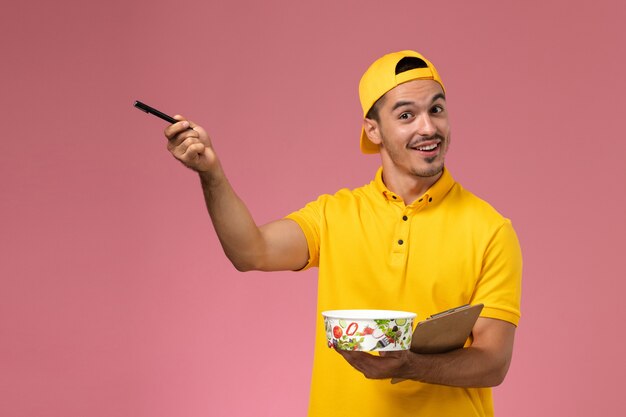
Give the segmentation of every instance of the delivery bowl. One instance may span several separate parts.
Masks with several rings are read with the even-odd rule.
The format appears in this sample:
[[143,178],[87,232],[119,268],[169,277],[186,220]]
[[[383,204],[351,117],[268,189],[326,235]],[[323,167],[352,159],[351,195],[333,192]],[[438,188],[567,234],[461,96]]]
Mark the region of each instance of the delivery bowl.
[[332,310],[321,312],[324,319],[325,331],[329,347],[344,350],[369,351],[386,351],[409,350],[411,343],[413,321],[416,316],[416,313],[390,310]]

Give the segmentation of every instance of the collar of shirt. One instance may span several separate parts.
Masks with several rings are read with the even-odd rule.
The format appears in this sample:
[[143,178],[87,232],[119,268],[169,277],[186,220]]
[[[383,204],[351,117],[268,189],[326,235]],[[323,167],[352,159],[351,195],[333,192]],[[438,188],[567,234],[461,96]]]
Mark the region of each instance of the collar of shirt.
[[[455,181],[449,171],[445,167],[442,174],[442,175],[426,192],[412,203],[407,205],[416,208],[439,203],[455,184]],[[382,167],[380,167],[377,172],[374,180],[374,184],[377,190],[384,199],[390,202],[404,203],[401,197],[388,189],[383,182],[382,177]]]

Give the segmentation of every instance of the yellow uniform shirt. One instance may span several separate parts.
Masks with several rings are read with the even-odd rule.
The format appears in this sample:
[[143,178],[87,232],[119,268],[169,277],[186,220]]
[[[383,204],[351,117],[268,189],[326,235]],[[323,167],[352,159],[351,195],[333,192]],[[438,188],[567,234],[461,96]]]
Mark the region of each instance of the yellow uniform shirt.
[[389,380],[368,380],[335,352],[327,347],[321,311],[337,309],[382,309],[403,310],[417,313],[417,320],[422,320],[435,313],[467,303],[485,305],[481,316],[505,320],[517,325],[520,317],[521,255],[518,240],[509,220],[504,218],[488,204],[462,188],[445,169],[441,178],[421,197],[408,205],[397,195],[387,189],[382,181],[380,168],[373,182],[356,190],[341,190],[334,195],[324,195],[288,217],[298,223],[306,235],[310,257],[307,267],[317,266],[319,270],[318,297],[318,317],[309,413],[309,417],[354,416],[364,417],[399,416],[492,416],[493,409],[490,389],[458,388],[408,381],[392,385]]

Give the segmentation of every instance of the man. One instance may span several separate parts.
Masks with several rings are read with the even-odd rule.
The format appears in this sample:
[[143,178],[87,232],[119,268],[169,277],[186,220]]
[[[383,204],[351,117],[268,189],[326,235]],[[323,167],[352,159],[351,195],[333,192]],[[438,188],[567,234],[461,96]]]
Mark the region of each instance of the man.
[[[327,349],[320,315],[318,320],[309,416],[492,416],[493,412],[490,387],[502,383],[511,359],[515,331],[520,316],[521,258],[518,240],[509,221],[455,182],[443,163],[451,140],[444,85],[433,64],[417,52],[403,51],[382,56],[362,76],[359,91],[364,114],[360,149],[365,153],[380,153],[382,167],[369,185],[324,196],[285,218],[258,227],[229,184],[204,129],[178,116],[179,122],[165,129],[169,150],[178,160],[199,173],[207,207],[224,251],[237,270],[298,270],[315,266],[319,267],[318,310],[372,308],[413,311],[420,319],[461,304],[485,304],[467,347],[443,354],[424,355],[405,351],[376,355]],[[390,384],[390,377],[409,379],[399,384]]]

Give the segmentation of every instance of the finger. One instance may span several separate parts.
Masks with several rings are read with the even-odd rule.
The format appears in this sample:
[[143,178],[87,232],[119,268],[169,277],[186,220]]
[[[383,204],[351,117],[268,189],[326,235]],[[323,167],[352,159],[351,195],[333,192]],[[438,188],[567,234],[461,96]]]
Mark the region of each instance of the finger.
[[205,145],[200,142],[192,144],[188,146],[185,152],[181,157],[185,160],[190,160],[198,157],[199,156],[204,154],[205,150]]
[[342,356],[351,364],[354,366],[366,363],[374,356],[367,352],[357,351],[349,351],[338,349],[335,350]]
[[396,358],[400,357],[403,353],[403,351],[379,351],[379,354],[381,357]]
[[368,352],[350,352],[337,350],[350,365],[365,375],[368,379],[384,379],[399,376],[398,372],[403,368],[403,357],[408,351],[381,351],[379,357]]
[[[189,129],[198,132],[200,135],[200,137],[207,138],[205,139],[210,140],[207,133],[202,126],[199,125],[193,121],[188,119],[183,119],[180,120],[185,120],[189,123],[190,127]],[[182,118],[182,116],[178,116],[180,117]]]
[[351,366],[357,370],[362,373],[368,378],[377,378],[378,376],[376,372],[378,365],[376,361],[381,359],[370,354],[365,352],[349,351],[345,351],[337,350]]
[[165,128],[164,133],[168,140],[172,140],[173,139],[182,132],[183,132],[189,129],[190,125],[189,121],[182,119],[178,122],[170,125]]
[[356,352],[347,351],[340,349],[335,349],[335,351],[339,354],[352,366],[356,369],[361,370],[359,366],[360,362],[358,356],[353,355]]
[[168,140],[168,144],[167,145],[168,149],[178,146],[184,142],[189,139],[199,139],[199,133],[195,131],[190,129],[186,129]]
[[176,115],[172,117],[175,118],[177,120],[183,121],[187,121],[189,123],[189,127],[192,129],[198,126],[197,124],[192,121],[185,118],[184,116],[176,114]]
[[187,152],[188,148],[194,144],[201,143],[198,137],[189,136],[182,139],[180,142],[178,137],[174,140],[168,142],[168,148],[173,155],[178,159],[182,159]]
[[185,118],[184,116],[176,114],[176,115],[173,116],[174,119],[181,121],[185,121],[189,123],[189,129],[193,129],[201,127],[194,122],[190,120]]

